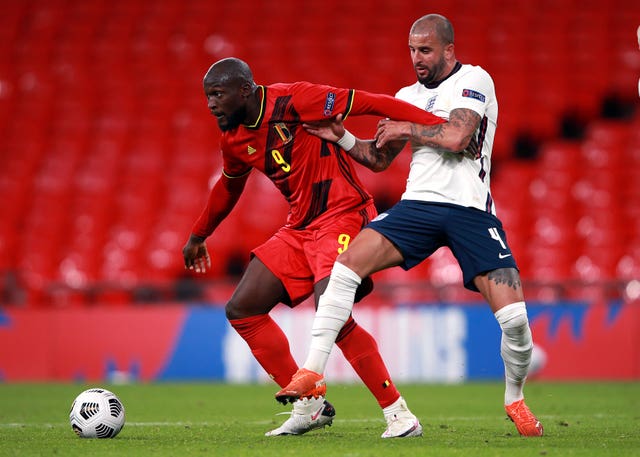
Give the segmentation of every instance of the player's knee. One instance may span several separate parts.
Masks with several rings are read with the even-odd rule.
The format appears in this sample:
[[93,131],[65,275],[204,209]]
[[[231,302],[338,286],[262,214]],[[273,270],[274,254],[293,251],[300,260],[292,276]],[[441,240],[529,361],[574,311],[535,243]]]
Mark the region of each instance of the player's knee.
[[350,253],[351,251],[348,249],[341,253],[337,256],[336,261],[349,268],[351,268],[352,256]]
[[240,319],[240,318],[244,317],[240,311],[237,307],[237,304],[232,300],[231,300],[226,303],[225,308],[225,314],[227,319],[229,320]]
[[233,297],[225,304],[225,314],[228,320],[239,319],[243,318],[250,317],[261,314],[267,314],[269,310],[264,310],[256,309],[253,307],[247,306],[247,304],[242,301]]
[[[336,258],[336,262],[338,262],[351,270],[355,271],[360,269],[362,263],[363,257],[362,249],[358,246],[354,247],[356,248],[350,246],[347,250],[341,252]],[[367,257],[368,259],[368,252]]]
[[530,333],[526,307],[525,302],[516,302],[502,308],[494,314],[501,328],[505,334],[517,336],[521,334]]
[[495,313],[497,319],[503,332],[502,344],[503,350],[508,352],[529,353],[533,348],[532,336],[527,315],[526,307],[524,302],[518,302],[507,306]]

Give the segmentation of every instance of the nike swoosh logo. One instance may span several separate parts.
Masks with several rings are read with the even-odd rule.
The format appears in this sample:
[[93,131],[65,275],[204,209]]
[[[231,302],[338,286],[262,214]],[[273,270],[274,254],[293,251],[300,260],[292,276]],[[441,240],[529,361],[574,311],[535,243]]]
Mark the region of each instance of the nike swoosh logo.
[[311,416],[311,420],[313,421],[317,420],[320,415],[322,412],[324,408],[324,404],[320,409],[313,414]]
[[499,253],[499,259],[503,259],[511,256],[513,254],[505,254]]
[[419,424],[418,421],[415,421],[414,425],[408,430],[402,434],[401,433],[400,437],[404,437],[416,430]]

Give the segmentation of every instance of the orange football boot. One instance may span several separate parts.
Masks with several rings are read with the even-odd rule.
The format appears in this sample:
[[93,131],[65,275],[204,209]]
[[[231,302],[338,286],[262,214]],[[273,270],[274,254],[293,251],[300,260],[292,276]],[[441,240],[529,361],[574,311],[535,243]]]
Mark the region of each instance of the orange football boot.
[[320,374],[304,368],[300,368],[293,376],[289,384],[274,395],[277,401],[286,405],[288,402],[292,403],[301,398],[325,396],[326,392],[326,385],[323,376]]

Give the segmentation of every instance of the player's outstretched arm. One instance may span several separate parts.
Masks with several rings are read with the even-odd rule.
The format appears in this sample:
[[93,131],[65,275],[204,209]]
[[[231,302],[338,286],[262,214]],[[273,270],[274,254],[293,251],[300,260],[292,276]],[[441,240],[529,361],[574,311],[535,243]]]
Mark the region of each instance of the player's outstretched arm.
[[236,177],[231,177],[223,172],[219,179],[214,185],[209,195],[208,201],[206,206],[194,224],[189,238],[183,249],[183,256],[186,269],[193,270],[198,273],[204,273],[212,266],[205,242],[206,238],[211,235],[220,223],[224,220],[234,207],[239,199],[244,189],[250,170],[243,175]]
[[459,108],[451,111],[449,120],[445,123],[434,125],[424,125],[407,122],[401,122],[384,119],[379,122],[376,134],[376,143],[378,147],[383,147],[390,142],[397,141],[398,139],[411,140],[413,144],[424,145],[455,153],[464,152],[469,146],[481,119],[479,115],[473,110],[464,108]]
[[338,144],[357,162],[373,171],[378,172],[386,169],[403,148],[407,141],[402,140],[390,142],[379,148],[375,144],[373,140],[362,140],[357,138],[345,129],[343,122],[343,115],[339,113],[336,117],[329,120],[303,124],[303,126],[308,132],[325,140]]

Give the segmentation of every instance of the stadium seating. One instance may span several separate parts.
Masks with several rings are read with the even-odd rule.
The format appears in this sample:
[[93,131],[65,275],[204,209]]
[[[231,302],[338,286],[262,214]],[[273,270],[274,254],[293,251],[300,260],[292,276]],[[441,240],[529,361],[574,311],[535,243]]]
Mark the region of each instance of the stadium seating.
[[[0,296],[3,302],[26,305],[35,302],[63,306],[103,301],[116,304],[130,301],[135,287],[168,287],[184,275],[180,250],[206,199],[210,178],[219,171],[218,129],[206,110],[200,79],[212,61],[232,54],[249,61],[260,84],[303,79],[391,94],[413,80],[405,39],[412,20],[427,12],[419,0],[362,2],[329,0],[221,2],[203,0],[154,2],[149,0],[69,2],[64,0],[33,0],[5,3],[0,21],[0,162]],[[631,121],[594,120],[582,142],[558,139],[560,118],[569,110],[577,110],[588,119],[597,119],[603,97],[610,94],[635,99],[640,58],[635,38],[640,2],[558,0],[533,3],[483,0],[472,3],[448,0],[436,5],[456,26],[456,49],[460,61],[480,64],[493,75],[500,104],[499,126],[495,144],[492,188],[526,281],[598,281],[635,277],[640,267],[640,187],[635,184],[640,176],[640,115]],[[263,179],[253,176],[245,197],[210,242],[215,261],[211,278],[227,278],[232,257],[247,258],[248,249],[269,237],[287,215],[282,197]],[[382,204],[387,206],[401,195],[410,156],[404,154],[385,175],[360,174]],[[437,257],[406,277],[442,283],[452,279],[451,258]],[[514,158],[513,141],[524,132],[544,142],[537,160],[524,161]],[[356,124],[356,133],[372,135],[371,123]],[[395,271],[381,275],[381,280],[401,281]]]

